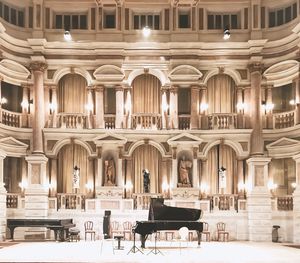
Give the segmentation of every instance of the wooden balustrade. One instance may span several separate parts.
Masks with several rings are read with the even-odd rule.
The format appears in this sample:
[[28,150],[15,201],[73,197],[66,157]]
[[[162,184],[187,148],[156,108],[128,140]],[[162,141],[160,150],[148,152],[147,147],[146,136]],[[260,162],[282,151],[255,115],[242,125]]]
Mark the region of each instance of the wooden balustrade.
[[211,210],[234,210],[238,211],[238,195],[231,194],[227,194],[221,195],[214,195],[209,197],[209,198],[211,201]]
[[8,193],[6,197],[6,207],[9,208],[18,208],[18,203],[19,199],[21,196],[20,194],[16,194]]
[[217,114],[212,114],[208,115],[208,125],[209,129],[232,129],[237,128],[237,114],[231,113],[215,113]]
[[284,196],[280,197],[277,197],[277,210],[282,211],[292,211],[293,209],[293,197],[291,196]]
[[141,113],[137,114],[133,114],[131,115],[132,121],[132,128],[140,130],[141,129],[149,129],[154,130],[161,129],[162,125],[161,124],[161,115],[159,114],[152,114],[144,113]]
[[59,128],[78,129],[83,129],[88,128],[88,117],[86,114],[78,113],[61,113],[57,114],[57,127]]
[[179,115],[178,118],[178,126],[180,130],[189,130],[190,128],[191,115]]
[[65,194],[59,193],[61,194],[57,194],[57,209],[70,209],[85,210],[85,202],[86,196],[83,194]]
[[114,114],[106,114],[104,115],[105,129],[115,129],[115,118],[116,118]]
[[273,114],[273,127],[276,129],[280,129],[284,128],[293,127],[295,124],[295,111],[288,111],[290,112],[286,112]]
[[15,127],[21,127],[22,125],[22,113],[13,112],[3,109],[1,109],[0,112],[0,121],[5,125]]

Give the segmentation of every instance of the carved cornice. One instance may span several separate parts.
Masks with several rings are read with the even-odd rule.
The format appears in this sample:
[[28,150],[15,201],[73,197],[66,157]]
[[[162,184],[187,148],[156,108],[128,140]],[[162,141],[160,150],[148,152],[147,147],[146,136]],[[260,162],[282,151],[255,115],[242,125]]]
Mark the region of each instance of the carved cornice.
[[45,62],[37,61],[33,61],[35,62],[31,62],[29,66],[30,70],[35,71],[39,71],[44,72],[47,68],[48,67],[46,63]]

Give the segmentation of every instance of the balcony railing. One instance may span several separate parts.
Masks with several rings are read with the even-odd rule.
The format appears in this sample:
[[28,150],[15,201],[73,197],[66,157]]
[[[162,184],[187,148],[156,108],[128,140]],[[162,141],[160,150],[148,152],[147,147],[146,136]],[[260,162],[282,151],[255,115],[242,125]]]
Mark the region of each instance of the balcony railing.
[[85,202],[86,196],[83,194],[68,194],[60,193],[62,194],[57,194],[57,209],[70,209],[85,210]]
[[211,129],[233,129],[237,127],[237,114],[231,113],[216,113],[208,115],[208,128]]
[[190,128],[191,115],[179,115],[178,118],[178,125],[180,130],[189,130]]
[[280,197],[277,197],[277,210],[284,211],[292,211],[293,209],[293,197],[291,196],[284,196]]
[[8,193],[6,199],[6,207],[9,208],[18,208],[18,203],[20,196],[21,198],[20,194],[16,194]]
[[291,127],[293,127],[295,124],[295,111],[288,111],[290,112],[277,113],[273,114],[273,128],[278,129],[286,128]]
[[114,114],[106,114],[104,115],[105,129],[115,129],[115,118],[116,118]]
[[88,117],[86,114],[78,113],[58,113],[57,116],[57,123],[56,127],[61,128],[78,129],[82,129],[87,128],[88,124]]
[[135,129],[140,130],[145,129],[156,130],[161,129],[162,125],[161,124],[161,115],[159,114],[140,113],[136,113],[131,115],[132,119],[132,128]]
[[163,194],[147,193],[137,193],[132,195],[134,202],[134,209],[136,209],[140,210],[140,209],[144,210],[148,210],[150,205],[151,199],[152,198],[162,198],[163,196]]
[[5,125],[15,127],[21,127],[22,125],[22,113],[12,112],[4,109],[0,109],[0,117],[1,123],[3,123]]

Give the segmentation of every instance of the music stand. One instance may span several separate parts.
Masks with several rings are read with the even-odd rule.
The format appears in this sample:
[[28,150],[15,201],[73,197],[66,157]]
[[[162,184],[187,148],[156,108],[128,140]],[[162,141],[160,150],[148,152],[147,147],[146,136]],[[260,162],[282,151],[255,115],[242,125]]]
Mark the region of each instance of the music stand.
[[154,248],[146,255],[150,255],[148,254],[152,253],[156,255],[159,254],[163,255],[163,254],[157,247],[157,230],[155,233],[155,239]]
[[140,250],[135,244],[135,231],[134,230],[132,231],[134,235],[133,244],[132,248],[128,251],[127,256],[129,253],[133,253],[142,252],[140,253],[144,254],[143,251]]

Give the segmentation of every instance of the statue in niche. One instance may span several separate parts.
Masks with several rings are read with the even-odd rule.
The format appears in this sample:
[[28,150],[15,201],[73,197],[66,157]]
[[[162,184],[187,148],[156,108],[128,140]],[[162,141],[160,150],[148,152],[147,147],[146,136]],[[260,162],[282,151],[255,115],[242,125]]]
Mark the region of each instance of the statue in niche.
[[115,186],[116,182],[115,172],[115,168],[113,159],[109,159],[104,161],[104,166],[105,164],[104,171],[105,179],[104,186]]
[[150,191],[150,173],[148,169],[143,169],[143,181],[144,193],[149,193]]
[[190,171],[192,167],[192,161],[186,160],[185,157],[184,155],[180,161],[179,166],[179,180],[178,187],[191,187],[190,179],[189,177]]

